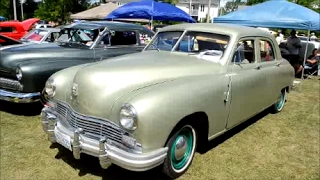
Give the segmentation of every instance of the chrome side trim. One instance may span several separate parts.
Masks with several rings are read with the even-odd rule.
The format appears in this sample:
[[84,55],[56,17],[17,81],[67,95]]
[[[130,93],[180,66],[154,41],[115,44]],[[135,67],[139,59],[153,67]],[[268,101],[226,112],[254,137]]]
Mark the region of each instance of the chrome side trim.
[[26,93],[12,92],[1,89],[0,90],[0,100],[3,100],[11,102],[20,103],[27,103],[36,102],[40,100],[40,92],[30,93]]

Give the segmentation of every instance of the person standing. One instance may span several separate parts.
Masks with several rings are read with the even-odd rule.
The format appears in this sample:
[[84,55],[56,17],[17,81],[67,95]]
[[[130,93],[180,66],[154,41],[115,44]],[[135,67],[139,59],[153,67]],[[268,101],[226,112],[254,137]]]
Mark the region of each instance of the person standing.
[[296,31],[294,30],[292,30],[290,34],[290,37],[287,38],[287,48],[291,57],[290,62],[294,68],[296,73],[297,74],[301,73],[303,68],[302,63],[300,59],[300,55],[299,54],[301,46],[301,42],[299,38],[296,35]]
[[282,41],[283,43],[283,35],[280,30],[279,30],[277,34],[276,40],[279,46],[281,43]]
[[300,39],[296,36],[296,31],[294,30],[292,30],[290,34],[290,37],[287,38],[287,46],[288,50],[291,55],[299,55],[299,52],[301,47],[301,43]]

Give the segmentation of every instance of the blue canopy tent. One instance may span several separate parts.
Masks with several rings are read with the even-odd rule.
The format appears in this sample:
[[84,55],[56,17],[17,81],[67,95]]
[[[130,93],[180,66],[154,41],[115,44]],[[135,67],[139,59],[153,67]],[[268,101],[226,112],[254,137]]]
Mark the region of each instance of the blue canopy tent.
[[157,2],[153,0],[141,0],[143,1],[136,2],[132,2],[124,5],[118,8],[109,14],[106,18],[106,19],[110,20],[123,18],[142,19],[147,19],[151,21],[151,25],[153,20],[165,20],[176,21],[194,23],[196,22],[192,17],[182,10],[170,4],[166,3]]
[[262,3],[237,11],[230,13],[226,15],[217,17],[213,19],[213,23],[229,23],[242,25],[256,27],[282,28],[291,29],[309,30],[320,31],[320,14],[307,8],[294,3],[283,0],[271,0],[266,2]]
[[0,21],[6,20],[5,19],[5,18],[1,16],[0,17]]
[[[226,15],[214,18],[213,21],[215,23],[228,23],[254,27],[259,27],[280,28],[291,29],[308,30],[308,38],[310,35],[310,31],[320,31],[320,14],[312,10],[294,3],[290,2],[286,0],[269,0],[269,1],[245,8],[245,9],[233,12]],[[305,50],[303,66],[305,67],[306,58],[307,54],[307,50]],[[309,39],[306,44],[306,48],[308,47]],[[301,90],[302,83],[299,84]],[[302,74],[305,72],[303,67]],[[301,80],[301,82],[303,78],[303,74]]]

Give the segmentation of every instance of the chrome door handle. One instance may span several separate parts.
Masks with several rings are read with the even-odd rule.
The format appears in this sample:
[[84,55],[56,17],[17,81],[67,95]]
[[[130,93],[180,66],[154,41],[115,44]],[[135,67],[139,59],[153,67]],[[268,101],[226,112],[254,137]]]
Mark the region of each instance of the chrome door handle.
[[255,69],[260,70],[262,66],[260,65],[259,65],[255,67]]
[[280,66],[282,64],[279,62],[274,65],[276,66]]

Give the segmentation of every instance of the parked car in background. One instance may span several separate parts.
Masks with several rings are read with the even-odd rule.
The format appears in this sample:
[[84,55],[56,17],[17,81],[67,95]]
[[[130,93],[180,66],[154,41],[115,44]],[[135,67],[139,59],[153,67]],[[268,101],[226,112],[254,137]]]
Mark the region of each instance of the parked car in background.
[[311,39],[306,36],[297,36],[301,41],[302,42],[307,43],[308,40],[308,43],[314,44],[315,46],[315,48],[319,49],[320,47],[320,41],[318,39],[314,40],[309,40]]
[[16,40],[20,40],[30,29],[39,19],[35,18],[33,18],[21,22],[17,21],[8,21],[0,22],[0,34],[14,39]]
[[100,164],[103,168],[108,168],[111,164],[115,164],[126,169],[136,171],[145,171],[161,165],[163,173],[172,178],[176,178],[185,173],[191,164],[196,150],[205,146],[206,142],[222,134],[260,112],[268,108],[275,113],[280,112],[283,108],[286,101],[286,95],[291,89],[294,78],[294,70],[287,60],[282,58],[275,38],[268,32],[254,28],[223,24],[198,23],[173,25],[161,28],[155,36],[142,52],[113,58],[95,63],[79,65],[56,72],[46,82],[45,91],[50,99],[41,112],[43,128],[52,143],[58,143],[72,151],[75,159],[79,159],[81,153],[88,154],[99,158]]
[[48,24],[35,24],[35,29],[46,28],[53,28],[52,25]]
[[34,29],[30,31],[24,36],[20,39],[23,43],[48,43],[55,42],[59,36],[60,34],[60,29],[58,28],[37,28],[39,29]]
[[44,87],[48,77],[59,70],[76,65],[98,61],[112,57],[141,51],[145,46],[140,39],[140,34],[144,34],[144,36],[153,36],[155,33],[139,25],[115,22],[83,22],[66,26],[62,29],[59,37],[56,43],[43,43],[39,44],[33,43],[29,43],[25,45],[19,45],[1,50],[0,63],[0,99],[20,103],[26,103],[35,102],[40,100],[40,94]]

